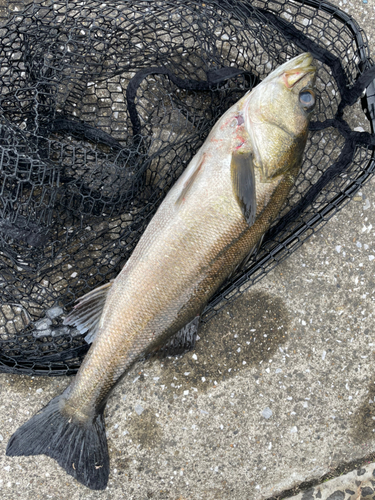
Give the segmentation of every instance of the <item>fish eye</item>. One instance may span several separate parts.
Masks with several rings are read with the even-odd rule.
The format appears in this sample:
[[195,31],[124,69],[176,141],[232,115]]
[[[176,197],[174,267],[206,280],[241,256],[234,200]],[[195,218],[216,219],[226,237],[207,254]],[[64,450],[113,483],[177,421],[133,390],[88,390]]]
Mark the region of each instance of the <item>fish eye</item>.
[[311,110],[315,107],[316,99],[315,101],[315,96],[313,92],[309,90],[304,90],[300,92],[299,96],[299,100],[303,108],[307,111],[313,111]]

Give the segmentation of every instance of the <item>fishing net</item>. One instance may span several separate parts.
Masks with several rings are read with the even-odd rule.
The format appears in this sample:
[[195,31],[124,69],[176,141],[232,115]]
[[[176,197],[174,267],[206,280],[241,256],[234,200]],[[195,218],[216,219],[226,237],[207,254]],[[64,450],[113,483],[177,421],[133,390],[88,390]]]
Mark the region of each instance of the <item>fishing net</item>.
[[[215,122],[234,103],[281,63],[303,51],[311,51],[318,63],[318,99],[301,173],[284,209],[267,234],[261,249],[236,276],[226,283],[205,310],[202,321],[208,321],[221,307],[244,291],[299,246],[342,207],[374,171],[374,161],[375,75],[364,34],[352,19],[326,2],[291,0],[205,0],[201,2],[191,0],[65,1],[31,3],[4,21],[0,33],[0,372],[56,375],[75,373],[89,346],[73,327],[63,326],[63,318],[78,297],[117,276],[163,198],[204,141]],[[359,130],[352,116],[365,116],[368,128]]]

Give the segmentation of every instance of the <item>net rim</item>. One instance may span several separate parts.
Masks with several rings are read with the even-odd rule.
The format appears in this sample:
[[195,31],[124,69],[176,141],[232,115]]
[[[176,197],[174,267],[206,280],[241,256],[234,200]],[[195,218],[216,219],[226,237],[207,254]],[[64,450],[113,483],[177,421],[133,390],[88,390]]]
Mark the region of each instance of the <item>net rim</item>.
[[[310,218],[291,234],[273,248],[267,255],[248,270],[246,274],[242,276],[235,282],[220,291],[220,296],[211,300],[203,314],[202,321],[207,322],[220,309],[229,303],[231,299],[225,299],[224,304],[217,308],[225,295],[229,295],[234,290],[245,285],[251,275],[264,266],[276,266],[287,254],[278,260],[278,256],[287,245],[291,245],[296,238],[310,228],[317,228],[322,222],[326,221],[336,213],[338,208],[352,197],[375,170],[375,148],[366,167],[364,167],[360,175],[333,200]],[[366,50],[365,33],[353,18],[328,2],[317,0],[293,0],[297,4],[309,6],[327,13],[347,26],[352,33],[357,49],[357,53],[360,60],[358,66],[361,72],[373,64]],[[58,364],[54,361],[50,362],[49,366],[43,366],[36,360],[18,361],[0,353],[0,372],[38,376],[49,376],[70,375],[76,373],[76,368],[66,364],[62,358]],[[367,89],[366,93],[361,100],[362,107],[370,124],[372,134],[375,130],[375,78]],[[75,358],[88,350],[89,346],[82,346],[75,354]],[[220,0],[216,0],[219,5],[224,3]]]

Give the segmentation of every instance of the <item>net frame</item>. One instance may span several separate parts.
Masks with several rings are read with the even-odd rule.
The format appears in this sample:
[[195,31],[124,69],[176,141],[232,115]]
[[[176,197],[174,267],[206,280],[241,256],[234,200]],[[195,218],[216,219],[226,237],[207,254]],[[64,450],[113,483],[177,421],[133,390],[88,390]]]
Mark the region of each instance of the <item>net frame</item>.
[[[292,220],[286,221],[282,230],[283,221],[279,220],[271,229],[260,252],[250,261],[246,269],[224,286],[208,305],[201,319],[206,322],[228,303],[232,301],[284,259],[326,223],[355,193],[373,173],[375,166],[374,150],[368,150],[370,158],[357,176],[323,207],[306,219],[298,222],[290,234],[290,226],[296,223]],[[52,351],[56,344],[53,339],[43,339],[43,355],[35,356],[32,343],[37,331],[44,331],[42,327],[46,317],[33,322],[33,327],[29,326],[25,329],[25,338],[31,338],[21,356],[10,356],[0,350],[0,372],[25,373],[35,375],[59,375],[75,373],[88,347],[83,340],[71,335],[68,340],[62,340],[57,352]],[[369,56],[365,36],[356,23],[347,15],[326,2],[295,0],[294,5],[307,6],[329,14],[350,30],[356,45],[358,61],[357,65],[358,73],[357,78],[351,86],[352,98],[348,93],[347,100],[354,100],[359,91],[360,86],[356,85],[372,66]],[[293,36],[293,28],[275,14],[283,2],[274,1],[266,2],[268,10],[264,12],[264,2],[255,2],[262,19],[271,20],[274,24],[281,23],[288,36]],[[375,124],[375,80],[367,86],[367,93],[362,98],[362,106],[371,125],[371,130],[374,134]],[[24,323],[28,324],[28,310],[7,302],[10,309],[9,316],[24,318]],[[239,17],[243,16],[243,11],[250,8],[248,4],[226,1],[225,5],[231,5]],[[11,137],[22,142],[22,129],[14,130],[11,123],[3,123],[3,131],[8,126],[11,131]],[[341,133],[358,141],[366,139],[370,142],[369,138],[346,130],[343,123]],[[148,74],[157,75],[154,67],[152,72],[145,70],[141,75],[137,74],[137,90]],[[37,230],[28,237],[43,243],[44,233]],[[217,71],[207,75],[207,80],[219,81],[224,75]],[[352,150],[348,148],[339,160],[350,162],[352,158]],[[113,136],[103,134],[99,139],[116,148],[115,144],[111,142]],[[33,159],[36,172],[41,159],[36,155]],[[90,135],[98,130],[86,128],[85,133]],[[61,321],[56,323],[56,329],[62,328]],[[198,8],[202,7],[199,2],[192,2]],[[138,150],[142,149],[141,139],[137,146]],[[22,260],[16,258],[17,264],[22,266]],[[303,39],[299,48],[305,50]],[[220,6],[224,2],[213,2]],[[72,293],[70,305],[75,297]],[[173,81],[173,75],[169,74],[169,78]],[[57,303],[52,308],[60,308]],[[5,220],[3,227],[7,229]],[[48,350],[51,345],[51,354]],[[131,156],[133,150],[129,149]],[[162,74],[159,66],[158,71]],[[56,181],[52,180],[51,185]],[[22,227],[17,229],[22,231]]]

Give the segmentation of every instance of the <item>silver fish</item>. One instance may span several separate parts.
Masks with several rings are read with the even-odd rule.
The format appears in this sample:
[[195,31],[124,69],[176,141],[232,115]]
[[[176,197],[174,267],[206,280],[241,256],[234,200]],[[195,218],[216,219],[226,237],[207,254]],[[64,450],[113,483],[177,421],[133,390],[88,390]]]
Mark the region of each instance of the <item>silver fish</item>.
[[252,91],[248,93],[222,116],[213,128],[205,142],[168,194],[148,226],[133,253],[116,279],[84,296],[66,319],[65,324],[74,325],[94,341],[77,375],[68,388],[15,432],[8,443],[7,452],[9,456],[44,454],[53,458],[80,482],[93,489],[105,489],[108,480],[109,463],[103,413],[110,392],[121,377],[139,357],[157,348],[199,316],[210,298],[256,247],[280,211],[299,172],[307,139],[309,120],[315,104],[314,86],[316,69],[310,54],[305,53],[280,66]]

